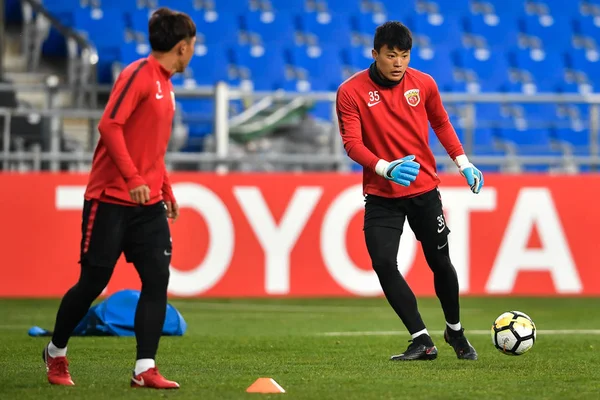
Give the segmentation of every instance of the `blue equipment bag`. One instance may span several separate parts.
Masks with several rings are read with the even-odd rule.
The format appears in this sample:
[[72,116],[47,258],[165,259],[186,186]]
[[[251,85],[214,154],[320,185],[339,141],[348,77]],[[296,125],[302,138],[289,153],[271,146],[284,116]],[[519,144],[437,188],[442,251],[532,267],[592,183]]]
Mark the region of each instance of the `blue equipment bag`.
[[[134,323],[135,313],[140,294],[138,290],[123,290],[113,294],[100,303],[91,307],[87,314],[74,330],[73,336],[134,336]],[[162,334],[164,336],[182,336],[188,327],[182,315],[172,305],[168,304]],[[36,326],[29,330],[29,336],[51,336],[52,332]]]

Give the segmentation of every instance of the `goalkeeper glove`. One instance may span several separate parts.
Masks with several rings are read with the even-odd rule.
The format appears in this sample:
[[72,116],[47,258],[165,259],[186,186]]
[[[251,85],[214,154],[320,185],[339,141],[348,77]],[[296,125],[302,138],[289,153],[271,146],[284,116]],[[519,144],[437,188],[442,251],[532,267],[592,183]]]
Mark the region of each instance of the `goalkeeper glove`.
[[455,164],[457,165],[462,176],[466,178],[467,182],[470,187],[472,192],[476,194],[479,193],[484,184],[484,180],[483,175],[468,159],[466,155],[461,155],[455,158]]
[[414,155],[410,155],[403,158],[388,162],[384,160],[379,160],[375,169],[377,173],[385,178],[403,186],[409,186],[413,182],[414,182],[419,172],[420,164],[414,161],[415,157]]

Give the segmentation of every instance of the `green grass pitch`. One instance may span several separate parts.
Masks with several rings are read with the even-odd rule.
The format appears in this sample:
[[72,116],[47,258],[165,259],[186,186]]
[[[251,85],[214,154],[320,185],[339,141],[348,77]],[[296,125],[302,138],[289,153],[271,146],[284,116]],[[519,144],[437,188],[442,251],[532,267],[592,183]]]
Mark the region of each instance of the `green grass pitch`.
[[[354,299],[317,299],[171,300],[188,322],[188,330],[182,338],[162,338],[157,361],[162,374],[181,383],[181,390],[165,392],[128,388],[135,353],[134,338],[73,338],[69,345],[70,370],[77,387],[52,387],[47,383],[40,353],[48,339],[27,337],[27,328],[36,325],[51,329],[59,300],[0,300],[0,399],[61,399],[65,398],[102,399],[138,398],[219,399],[283,398],[292,399],[529,399],[576,399],[600,398],[600,298],[478,298],[464,297],[462,301],[462,320],[470,340],[481,357],[475,362],[457,360],[451,348],[443,342],[441,332],[445,323],[436,298],[419,298],[421,313],[439,349],[438,360],[404,363],[389,361],[389,356],[405,350],[409,336],[384,298]],[[537,342],[530,352],[518,357],[503,355],[492,346],[489,330],[494,319],[503,312],[510,310],[523,311],[532,317],[538,328]],[[245,389],[258,377],[272,377],[286,390],[285,394],[266,395],[245,393]]]

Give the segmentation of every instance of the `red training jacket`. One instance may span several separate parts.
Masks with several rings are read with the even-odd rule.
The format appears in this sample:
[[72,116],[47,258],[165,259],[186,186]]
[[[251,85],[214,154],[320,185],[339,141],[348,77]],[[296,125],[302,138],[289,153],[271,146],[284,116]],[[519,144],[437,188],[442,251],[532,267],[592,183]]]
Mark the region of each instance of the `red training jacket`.
[[[442,103],[437,85],[432,76],[408,67],[399,85],[391,87],[380,86],[371,79],[368,69],[356,74],[344,82],[338,89],[336,104],[340,133],[348,156],[363,167],[363,193],[393,198],[400,197],[413,197],[433,189],[439,184],[435,160],[429,145],[428,121],[450,157],[454,159],[464,151]],[[415,155],[415,161],[421,165],[420,172],[415,181],[408,187],[401,186],[376,174],[375,167],[380,158],[390,162],[408,155]]]
[[88,183],[85,194],[85,198],[126,205],[136,205],[131,201],[129,190],[145,184],[150,188],[150,200],[147,204],[154,204],[161,200],[175,202],[166,170],[164,159],[170,138],[175,107],[175,99],[172,84],[170,80],[171,72],[162,67],[153,56],[133,62],[123,70],[114,85],[99,125],[100,138],[95,151]]

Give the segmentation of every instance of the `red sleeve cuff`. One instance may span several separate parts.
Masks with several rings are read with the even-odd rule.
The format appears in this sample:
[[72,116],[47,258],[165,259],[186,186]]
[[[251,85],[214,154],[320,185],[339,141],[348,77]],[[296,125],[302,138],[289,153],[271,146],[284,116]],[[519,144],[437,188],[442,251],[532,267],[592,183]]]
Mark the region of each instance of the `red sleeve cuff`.
[[143,185],[146,185],[146,183],[142,177],[138,175],[137,175],[132,178],[128,180],[127,181],[127,186],[129,190],[131,190]]
[[176,203],[176,202],[172,189],[170,185],[164,185],[163,188],[163,200],[166,202]]

